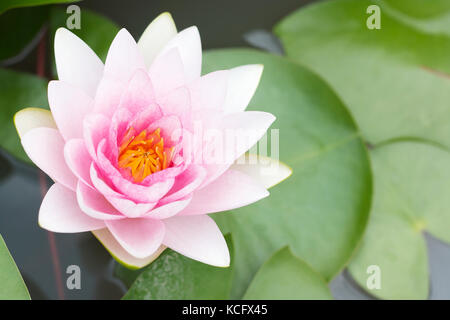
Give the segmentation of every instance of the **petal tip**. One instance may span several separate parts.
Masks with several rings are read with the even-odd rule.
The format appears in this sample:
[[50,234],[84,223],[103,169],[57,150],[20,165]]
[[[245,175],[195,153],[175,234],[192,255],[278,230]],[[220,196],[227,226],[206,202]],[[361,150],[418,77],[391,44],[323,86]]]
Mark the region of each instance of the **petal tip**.
[[175,23],[173,17],[170,12],[166,11],[164,12],[163,12],[154,19],[154,21],[158,21],[160,19],[164,19],[166,20],[175,26]]
[[259,76],[261,76],[263,72],[264,68],[264,64],[256,64],[252,65],[254,66],[259,74]]
[[56,30],[55,35],[55,39],[65,34],[69,33],[71,32],[67,29],[63,27],[60,27]]
[[229,250],[227,250],[227,254],[224,260],[218,265],[216,266],[224,268],[230,267],[230,257]]
[[46,109],[34,107],[29,107],[20,110],[14,114],[13,119],[14,125],[19,136],[21,139],[29,130],[39,127],[45,127],[56,128],[56,125],[53,119],[52,115],[50,111]]
[[200,39],[200,35],[199,30],[197,26],[193,25],[193,26],[188,27],[180,32],[181,33],[191,33]]

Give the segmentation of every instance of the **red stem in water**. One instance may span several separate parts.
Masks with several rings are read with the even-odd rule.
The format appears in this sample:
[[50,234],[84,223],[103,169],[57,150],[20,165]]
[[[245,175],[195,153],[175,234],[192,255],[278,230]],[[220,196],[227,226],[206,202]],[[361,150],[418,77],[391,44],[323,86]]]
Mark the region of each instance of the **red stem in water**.
[[[58,300],[64,300],[64,293],[61,270],[58,252],[54,234],[51,232],[47,231],[47,235],[52,259],[53,267],[55,275],[55,280],[57,288]],[[41,77],[45,77],[46,55],[46,51],[47,29],[43,34],[39,42],[37,49],[37,53],[36,74]],[[41,193],[42,197],[44,197],[48,189],[45,174],[39,169],[39,181]]]

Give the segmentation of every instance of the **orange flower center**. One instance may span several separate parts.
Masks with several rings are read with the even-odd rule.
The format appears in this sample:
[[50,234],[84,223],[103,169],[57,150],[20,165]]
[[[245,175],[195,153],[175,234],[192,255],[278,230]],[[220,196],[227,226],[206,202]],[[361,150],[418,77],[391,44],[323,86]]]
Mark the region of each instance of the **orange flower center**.
[[124,169],[128,168],[131,170],[131,174],[136,182],[142,182],[145,178],[151,174],[166,169],[170,165],[173,149],[174,148],[164,148],[164,140],[160,135],[160,127],[148,135],[146,130],[144,130],[137,136],[134,134],[136,133],[135,129],[131,127],[125,134],[120,145],[119,149],[118,164],[120,168]]

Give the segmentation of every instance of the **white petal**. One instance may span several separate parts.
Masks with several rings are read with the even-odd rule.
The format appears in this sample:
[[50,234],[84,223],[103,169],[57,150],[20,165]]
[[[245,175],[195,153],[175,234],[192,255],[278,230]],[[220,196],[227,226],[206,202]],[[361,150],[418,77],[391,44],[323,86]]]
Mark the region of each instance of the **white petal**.
[[146,69],[143,57],[137,46],[136,42],[129,32],[125,29],[121,29],[114,39],[109,49],[106,60],[104,70],[105,74],[112,76],[126,83],[138,69]]
[[179,52],[177,48],[173,48],[165,53],[158,56],[154,61],[149,69],[149,73],[157,98],[160,98],[177,88],[185,84],[186,82],[184,71],[184,66]]
[[[207,178],[204,181],[202,187],[207,185],[225,172],[232,164],[237,159],[241,156],[261,139],[271,125],[275,120],[275,116],[267,112],[253,111],[245,111],[225,115],[222,119],[221,129],[225,132],[224,137],[227,133],[233,133],[231,143],[232,147],[228,148],[224,154],[222,155],[224,159],[220,159],[221,163],[213,163],[218,161],[213,157],[212,159],[206,158],[206,168],[208,172]],[[207,154],[215,154],[214,150],[220,151],[223,147],[223,142],[219,139],[214,142],[217,143],[207,146],[211,149],[204,148],[203,152]]]
[[128,253],[117,241],[107,228],[103,228],[105,229],[96,230],[92,232],[94,235],[117,261],[128,268],[133,269],[138,269],[144,267],[152,262],[165,250],[165,246],[160,246],[157,251],[148,257],[140,259],[133,256]]
[[70,139],[83,137],[83,121],[85,117],[93,108],[93,99],[82,90],[62,81],[50,81],[48,88],[48,98],[51,111],[60,132],[63,137],[67,142]]
[[244,65],[229,70],[228,90],[224,105],[224,109],[225,113],[230,113],[244,111],[248,105],[258,86],[263,70],[263,65]]
[[225,99],[228,93],[227,86],[230,74],[228,70],[221,70],[219,71],[212,72],[201,77],[190,83],[188,87],[190,92],[192,108],[195,109],[206,109],[210,108],[220,110],[224,108]]
[[57,128],[54,120],[50,111],[45,109],[39,108],[26,108],[17,112],[14,117],[14,123],[17,131],[20,137],[32,129],[40,127]]
[[220,230],[214,221],[208,215],[199,215],[197,216],[178,216],[164,220],[166,228],[166,233],[163,242],[163,244],[175,251],[192,259],[197,260],[210,265],[221,267],[228,267],[230,263],[230,256],[226,242]]
[[176,36],[177,32],[175,24],[169,12],[165,12],[161,14],[150,23],[141,36],[138,42],[138,46],[143,54],[145,63],[148,68],[161,50],[167,43],[171,39]]
[[94,97],[99,82],[103,73],[103,63],[94,52],[90,49],[88,45],[70,31],[64,28],[60,28],[56,31],[55,38],[55,58],[58,76],[59,80],[61,80],[78,87],[85,91],[89,96]]
[[193,26],[182,31],[169,41],[166,45],[162,50],[160,54],[162,55],[168,52],[173,48],[177,48],[180,54],[181,58],[183,62],[186,79],[188,82],[200,77],[201,73],[202,53],[201,42],[199,33],[197,27]]
[[194,215],[212,213],[230,210],[245,206],[260,200],[268,196],[269,192],[259,183],[246,174],[239,171],[229,169],[217,179],[202,189],[195,192],[191,203],[178,215]]
[[284,163],[278,160],[268,157],[253,154],[249,154],[241,157],[229,168],[245,173],[267,189],[271,188],[289,177],[292,173],[292,169]]

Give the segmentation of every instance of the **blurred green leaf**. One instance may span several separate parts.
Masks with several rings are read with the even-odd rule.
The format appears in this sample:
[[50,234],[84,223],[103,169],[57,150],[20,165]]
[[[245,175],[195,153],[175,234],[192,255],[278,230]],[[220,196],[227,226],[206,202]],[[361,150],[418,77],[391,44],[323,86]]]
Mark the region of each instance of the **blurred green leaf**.
[[26,7],[37,6],[49,4],[67,3],[76,2],[81,1],[79,0],[2,0],[0,4],[0,14],[9,9],[15,8]]
[[[124,280],[125,284],[132,284],[129,290],[122,299],[166,300],[175,299],[193,299],[197,300],[210,299],[228,299],[230,294],[233,266],[233,246],[231,240],[231,236],[227,235],[226,238],[232,260],[232,265],[227,268],[222,268],[210,266],[183,256],[167,248],[159,258],[141,271],[137,271],[125,270],[125,267],[118,265],[115,274]],[[137,278],[133,283],[133,276]]]
[[450,23],[450,2],[447,0],[434,0],[431,2],[428,0],[382,0],[383,10],[388,12],[391,15],[402,22],[422,31],[440,34],[445,34],[450,35],[450,30],[448,27]]
[[[289,57],[300,63],[308,66],[326,79],[337,91],[351,111],[365,139],[373,144],[399,137],[412,137],[429,139],[450,147],[450,115],[448,111],[448,103],[450,99],[450,58],[450,40],[447,35],[438,33],[426,33],[400,19],[388,9],[384,2],[364,0],[344,0],[340,1],[324,1],[297,11],[280,22],[275,28],[275,33],[280,37]],[[415,0],[408,7],[405,2],[388,1],[392,5],[397,2],[397,12],[402,9],[405,15],[417,15],[422,8],[426,16],[432,16],[449,7],[448,3]],[[366,21],[369,16],[365,11],[370,4],[379,4],[381,9],[381,30],[369,30],[366,25]],[[408,11],[413,6],[420,7]]]
[[422,19],[427,19],[445,16],[449,14],[450,8],[450,2],[447,0],[434,0],[431,2],[428,0],[382,0],[382,2],[388,4],[393,8],[411,17]]
[[0,100],[0,146],[18,158],[26,161],[30,161],[24,151],[20,143],[20,140],[14,126],[13,117],[16,112],[26,107],[48,107],[47,96],[47,80],[29,74],[2,69],[0,69]]
[[277,252],[266,262],[262,266],[251,283],[243,299],[258,300],[268,299],[283,300],[281,299],[290,300],[314,299],[319,300],[332,299],[331,293],[324,279],[304,262],[293,255],[287,246]]
[[0,284],[1,282],[0,291],[0,300],[29,300],[30,296],[24,282],[16,265],[8,250],[4,241],[0,234]]
[[[450,153],[439,147],[416,141],[402,141],[388,144],[375,149],[371,152],[375,183],[373,206],[366,235],[363,240],[361,247],[350,264],[349,269],[352,275],[361,286],[377,297],[389,299],[427,299],[429,290],[429,280],[426,244],[422,234],[426,231],[446,242],[450,242],[450,196]],[[381,270],[381,289],[368,290],[366,286],[367,275],[367,268],[371,265],[378,265]]]
[[371,196],[371,175],[367,153],[358,131],[344,106],[331,89],[316,75],[284,58],[252,50],[219,50],[207,52],[204,56],[204,73],[246,64],[262,63],[265,67],[259,87],[248,109],[272,112],[277,118],[272,128],[279,128],[280,159],[293,169],[293,174],[289,179],[270,189],[271,195],[265,199],[241,209],[213,215],[223,232],[232,232],[235,248],[235,265],[232,298],[242,297],[252,278],[263,263],[275,252],[288,244],[295,255],[301,258],[328,280],[338,273],[346,264],[360,240],[367,222]]
[[[69,30],[82,39],[102,60],[104,63],[110,44],[119,30],[119,27],[109,19],[103,16],[86,9],[81,10],[81,29],[77,29]],[[63,9],[54,7],[56,8],[52,8],[51,17],[51,22],[52,46],[54,42],[54,34],[59,27],[66,27],[67,14]],[[56,71],[54,73],[56,76]]]
[[49,16],[49,8],[45,6],[39,7],[23,8],[10,10],[1,15],[0,16],[0,41],[5,44],[0,47],[0,60],[4,60],[15,56],[22,52],[38,34],[45,24]]

